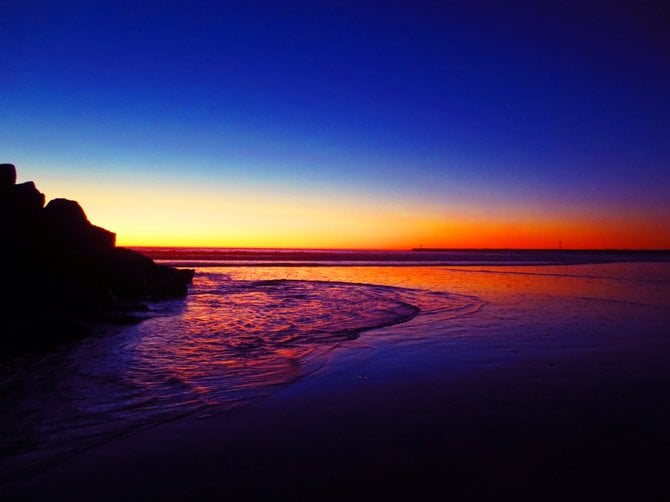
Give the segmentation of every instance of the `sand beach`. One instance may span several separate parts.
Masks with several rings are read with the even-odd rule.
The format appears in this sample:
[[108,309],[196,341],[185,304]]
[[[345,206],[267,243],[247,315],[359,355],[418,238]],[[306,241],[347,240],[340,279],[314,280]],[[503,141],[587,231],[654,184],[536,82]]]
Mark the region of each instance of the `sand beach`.
[[462,268],[400,267],[376,267],[270,268],[233,268],[223,271],[235,279],[285,277],[395,284],[407,288],[439,288],[478,300],[477,307],[462,315],[420,314],[407,322],[362,333],[356,338],[339,342],[312,372],[226,410],[214,407],[181,418],[135,429],[79,451],[58,462],[3,482],[4,499],[254,500],[357,499],[394,496],[464,500],[559,500],[614,496],[638,500],[655,498],[664,480],[670,443],[669,416],[670,360],[668,285],[670,266],[660,263],[620,263],[591,265]]

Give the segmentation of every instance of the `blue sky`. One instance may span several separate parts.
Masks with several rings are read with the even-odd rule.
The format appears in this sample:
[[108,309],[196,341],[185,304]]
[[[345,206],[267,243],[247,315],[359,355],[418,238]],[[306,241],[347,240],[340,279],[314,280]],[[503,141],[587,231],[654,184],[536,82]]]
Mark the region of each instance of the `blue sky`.
[[660,2],[565,2],[550,6],[545,2],[357,2],[140,2],[107,1],[69,2],[6,1],[1,5],[0,64],[4,70],[0,93],[0,151],[4,161],[17,163],[20,176],[69,182],[76,198],[78,179],[116,180],[121,187],[138,179],[158,179],[175,186],[241,186],[252,189],[326,194],[354,204],[372,200],[381,205],[406,204],[438,219],[451,203],[464,206],[491,203],[502,209],[522,204],[527,211],[563,219],[600,211],[607,225],[630,224],[629,214],[657,222],[658,230],[668,223],[670,176],[670,40],[666,30],[667,8]]

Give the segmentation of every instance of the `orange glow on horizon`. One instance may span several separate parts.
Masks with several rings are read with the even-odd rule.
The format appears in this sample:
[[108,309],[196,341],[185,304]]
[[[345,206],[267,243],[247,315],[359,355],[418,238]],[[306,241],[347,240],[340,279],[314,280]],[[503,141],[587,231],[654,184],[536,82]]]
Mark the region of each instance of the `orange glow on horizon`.
[[644,222],[631,222],[626,225],[612,226],[598,222],[544,221],[523,221],[505,222],[466,220],[452,221],[420,216],[390,219],[383,215],[364,213],[355,218],[351,215],[336,213],[332,215],[316,215],[293,222],[288,218],[265,225],[254,219],[240,218],[241,224],[228,226],[227,231],[184,223],[187,230],[177,233],[164,226],[154,226],[154,233],[149,233],[139,227],[124,224],[125,231],[117,233],[119,245],[128,246],[229,247],[260,248],[379,249],[408,249],[417,247],[436,248],[529,248],[547,249],[561,246],[566,249],[670,249],[669,239],[655,227]]
[[522,248],[553,249],[561,242],[564,249],[670,249],[670,217],[651,218],[643,214],[625,213],[583,216],[575,209],[566,209],[550,214],[517,204],[504,206],[482,201],[470,202],[456,201],[450,205],[416,201],[395,201],[347,196],[330,192],[307,193],[254,188],[157,185],[146,180],[132,185],[116,182],[61,182],[52,179],[38,185],[48,198],[65,197],[79,201],[91,222],[117,233],[117,244],[121,246],[336,249],[408,249],[422,246],[426,248]]

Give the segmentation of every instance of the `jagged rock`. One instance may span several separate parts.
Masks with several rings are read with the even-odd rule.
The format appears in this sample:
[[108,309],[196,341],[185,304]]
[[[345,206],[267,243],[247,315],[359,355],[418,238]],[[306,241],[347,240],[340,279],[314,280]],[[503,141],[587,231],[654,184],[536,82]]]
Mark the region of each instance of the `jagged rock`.
[[103,321],[125,322],[138,318],[127,312],[134,308],[141,311],[145,307],[137,301],[184,297],[193,276],[193,270],[181,270],[157,264],[151,259],[132,250],[115,247],[115,233],[90,223],[84,211],[76,201],[61,198],[52,200],[44,207],[44,195],[38,191],[33,182],[15,184],[16,171],[12,164],[0,164],[0,260],[9,266],[3,275],[3,284],[10,293],[0,305],[0,316],[3,328],[0,332],[0,346],[23,347],[47,347],[59,341],[82,337],[88,323]]
[[132,250],[121,248],[116,248],[110,261],[109,280],[116,292],[124,299],[156,299],[183,296],[187,291],[187,284],[191,282],[193,275],[193,269],[182,270],[158,265],[149,258]]
[[0,193],[0,251],[23,256],[35,249],[35,244],[40,235],[41,213],[44,203],[44,196],[35,186],[33,182],[27,182],[18,184],[6,185]]
[[115,247],[116,234],[91,224],[80,205],[75,201],[62,198],[58,198],[50,201],[44,209],[45,236],[48,240],[49,244],[66,249],[77,255],[94,253],[98,254]]
[[16,183],[16,170],[14,164],[4,163],[0,165],[0,192],[12,186]]
[[17,211],[36,211],[44,208],[45,198],[44,194],[40,192],[32,181],[30,181],[14,185],[11,191],[12,201]]
[[78,202],[62,198],[57,198],[52,200],[46,205],[44,215],[53,225],[70,226],[75,225],[80,226],[91,224]]

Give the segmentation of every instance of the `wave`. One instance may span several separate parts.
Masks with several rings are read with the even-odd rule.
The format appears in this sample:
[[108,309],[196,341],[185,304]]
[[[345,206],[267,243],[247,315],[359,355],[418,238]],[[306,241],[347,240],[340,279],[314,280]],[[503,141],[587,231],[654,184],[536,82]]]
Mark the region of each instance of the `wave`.
[[478,306],[477,299],[437,292],[357,283],[299,280],[234,280],[220,271],[206,269],[197,275],[187,300],[150,304],[151,316],[139,325],[106,327],[96,336],[44,358],[11,365],[0,375],[0,394],[5,412],[0,420],[4,433],[1,446],[0,470],[10,476],[18,476],[130,431],[192,414],[212,414],[242,405],[321,368],[331,350],[339,344],[375,330],[421,318],[436,319],[441,323],[452,317],[475,311]]

